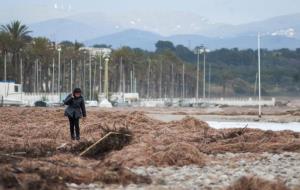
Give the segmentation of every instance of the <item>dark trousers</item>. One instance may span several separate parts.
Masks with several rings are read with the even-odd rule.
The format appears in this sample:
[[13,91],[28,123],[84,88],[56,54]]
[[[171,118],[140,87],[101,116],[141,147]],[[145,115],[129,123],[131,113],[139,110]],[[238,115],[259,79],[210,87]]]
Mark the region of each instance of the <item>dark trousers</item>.
[[80,137],[80,133],[79,122],[79,118],[77,118],[69,117],[70,129],[71,138],[74,138],[75,137],[74,130],[75,128],[76,137]]

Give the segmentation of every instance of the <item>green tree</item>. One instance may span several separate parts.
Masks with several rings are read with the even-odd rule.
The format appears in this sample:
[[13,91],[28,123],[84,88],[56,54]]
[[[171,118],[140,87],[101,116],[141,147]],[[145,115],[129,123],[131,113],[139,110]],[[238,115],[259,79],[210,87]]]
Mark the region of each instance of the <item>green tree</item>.
[[1,50],[2,54],[4,54],[4,52],[8,50],[10,43],[10,38],[8,34],[9,33],[1,32],[0,33],[0,52]]
[[159,41],[155,44],[156,48],[156,53],[160,53],[166,51],[175,51],[175,48],[172,42],[168,41]]
[[15,68],[14,73],[15,77],[16,75],[17,82],[18,82],[20,78],[18,74],[19,72],[18,59],[19,61],[19,53],[21,49],[25,46],[26,42],[30,41],[30,37],[28,36],[31,31],[29,31],[28,26],[21,24],[21,22],[19,21],[13,21],[9,24],[3,25],[1,27],[1,31],[9,35],[10,41],[9,49],[8,49],[12,54],[12,66]]

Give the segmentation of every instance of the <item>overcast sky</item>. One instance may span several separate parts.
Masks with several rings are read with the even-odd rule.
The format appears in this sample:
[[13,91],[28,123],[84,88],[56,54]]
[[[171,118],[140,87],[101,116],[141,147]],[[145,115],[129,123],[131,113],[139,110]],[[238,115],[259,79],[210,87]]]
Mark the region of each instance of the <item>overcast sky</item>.
[[0,22],[2,23],[7,22],[13,19],[18,19],[30,23],[54,18],[63,17],[85,12],[93,12],[97,11],[106,13],[125,12],[134,10],[145,11],[149,10],[154,11],[183,11],[195,13],[208,19],[213,22],[232,24],[238,24],[261,20],[262,20],[276,16],[296,13],[300,13],[300,0],[0,0]]

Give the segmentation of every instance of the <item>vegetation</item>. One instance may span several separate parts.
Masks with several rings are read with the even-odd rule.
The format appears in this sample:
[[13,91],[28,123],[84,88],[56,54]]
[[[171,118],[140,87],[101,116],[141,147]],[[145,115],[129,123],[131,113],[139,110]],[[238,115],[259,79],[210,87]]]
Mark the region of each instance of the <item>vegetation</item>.
[[[0,79],[4,79],[4,57],[7,56],[7,79],[21,83],[21,64],[22,62],[23,88],[25,92],[58,92],[58,74],[58,46],[62,47],[61,56],[61,91],[68,92],[75,86],[81,87],[88,96],[90,84],[92,86],[94,100],[99,91],[100,81],[100,62],[104,63],[103,59],[99,56],[92,58],[90,66],[88,54],[79,48],[85,46],[77,42],[64,41],[56,44],[43,37],[31,37],[29,28],[18,21],[14,21],[9,24],[1,26],[0,33]],[[196,93],[196,69],[197,57],[192,50],[182,45],[175,46],[172,42],[160,41],[156,45],[156,52],[150,52],[137,48],[123,47],[119,49],[114,49],[110,57],[109,70],[109,88],[111,92],[125,91],[130,92],[135,89],[130,84],[136,84],[136,88],[141,97],[182,97],[183,93],[182,76],[182,69],[185,64],[185,97],[194,97]],[[212,97],[221,96],[252,96],[257,94],[255,84],[257,72],[257,50],[219,49],[207,53],[206,76],[207,86],[206,90]],[[300,48],[295,50],[286,49],[272,50],[262,49],[262,81],[263,95],[267,96],[284,95],[297,95],[300,91]],[[202,91],[203,55],[200,55],[200,68],[199,95]],[[108,48],[112,46],[103,44],[95,44],[94,47]],[[93,68],[91,72],[92,84],[89,83],[89,68]],[[71,86],[71,67],[73,71],[73,86]],[[131,83],[130,75],[131,71],[134,75]],[[208,84],[211,80],[210,88]]]

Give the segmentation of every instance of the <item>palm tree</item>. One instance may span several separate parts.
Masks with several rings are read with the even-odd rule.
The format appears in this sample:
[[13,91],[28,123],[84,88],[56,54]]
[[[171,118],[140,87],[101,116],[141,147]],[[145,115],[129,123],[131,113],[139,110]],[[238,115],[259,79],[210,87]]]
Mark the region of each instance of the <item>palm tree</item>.
[[3,55],[6,51],[7,53],[8,48],[10,44],[10,38],[8,34],[4,32],[1,32],[0,30],[0,51]]
[[9,35],[10,39],[10,43],[11,42],[8,50],[12,53],[12,66],[15,68],[14,75],[16,78],[18,82],[19,80],[19,68],[17,65],[18,59],[19,61],[19,53],[20,51],[30,39],[31,38],[27,35],[31,32],[26,25],[21,24],[21,22],[19,21],[13,21],[9,24],[3,25],[1,27],[1,31]]

